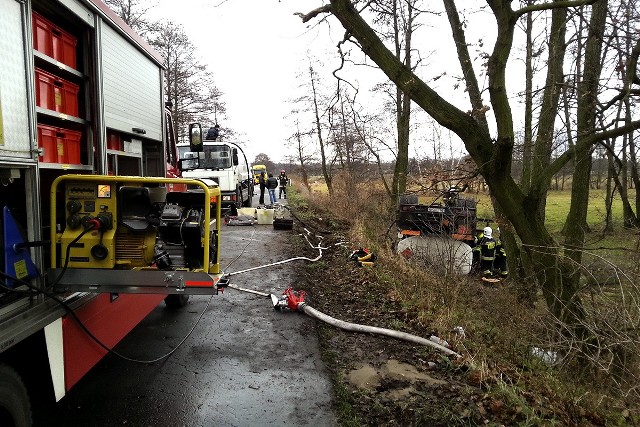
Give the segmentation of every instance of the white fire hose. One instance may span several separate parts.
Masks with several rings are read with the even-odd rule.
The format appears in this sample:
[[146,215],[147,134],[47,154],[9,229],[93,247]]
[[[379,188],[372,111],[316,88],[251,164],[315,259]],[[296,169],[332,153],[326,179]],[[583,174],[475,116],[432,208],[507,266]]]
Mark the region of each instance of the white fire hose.
[[448,355],[453,355],[457,357],[461,357],[461,355],[450,349],[429,339],[406,333],[389,329],[364,325],[347,322],[334,318],[323,313],[303,302],[298,305],[298,310],[314,318],[322,321],[328,324],[347,331],[363,333],[369,333],[382,335],[418,344],[430,346]]

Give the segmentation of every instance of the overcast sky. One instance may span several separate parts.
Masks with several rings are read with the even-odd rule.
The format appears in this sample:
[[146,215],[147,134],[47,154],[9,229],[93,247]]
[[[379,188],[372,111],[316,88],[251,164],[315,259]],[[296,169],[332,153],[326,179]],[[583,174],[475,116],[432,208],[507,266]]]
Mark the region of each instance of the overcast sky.
[[309,30],[293,12],[307,12],[322,4],[316,0],[190,0],[186,1],[166,0],[153,0],[158,5],[148,13],[154,19],[167,19],[183,25],[188,36],[197,49],[202,64],[206,64],[211,72],[227,106],[228,122],[219,121],[222,127],[228,126],[237,132],[239,140],[246,142],[247,154],[251,163],[257,153],[265,152],[274,161],[283,161],[288,150],[284,143],[295,131],[286,126],[283,117],[292,111],[293,106],[289,101],[295,94],[300,83],[295,78],[296,74],[308,67],[307,52],[312,49],[315,53],[332,51],[336,43],[331,40],[326,28]]
[[[307,80],[295,77],[309,68],[310,56],[322,59],[325,76],[338,66],[336,46],[345,32],[334,17],[330,19],[331,29],[326,25],[318,25],[319,18],[312,20],[311,24],[303,24],[295,12],[306,13],[322,5],[322,0],[142,0],[157,5],[148,13],[153,20],[166,19],[182,25],[200,55],[200,62],[208,66],[226,103],[228,120],[220,120],[221,127],[229,127],[237,131],[239,143],[243,141],[250,163],[257,153],[267,153],[273,162],[284,161],[293,151],[284,144],[295,131],[284,117],[295,108],[290,100],[301,94],[300,85]],[[426,14],[430,21],[413,34],[413,45],[420,49],[418,75],[465,112],[469,107],[468,95],[460,83],[460,69],[446,16],[443,12]],[[477,0],[468,0],[469,12],[465,12],[467,37],[477,70],[482,70],[483,54],[492,48],[495,31],[495,22],[486,11],[471,5],[478,4]],[[426,114],[418,110],[412,117],[412,124],[424,123],[413,130],[410,156],[433,157],[434,138],[441,138],[451,155],[460,156],[467,154],[458,138],[449,132],[441,130],[437,137],[433,136],[433,125],[426,122]],[[377,82],[388,81],[381,71],[367,66],[360,66],[357,70],[343,71],[341,76],[360,86],[360,102],[373,111],[382,101],[380,94],[372,95],[368,90]],[[443,4],[435,2],[428,5],[437,11]],[[487,85],[484,77],[480,76],[480,86]],[[520,69],[511,75],[521,76]],[[515,101],[512,108],[519,108]],[[509,85],[512,91],[517,86]]]

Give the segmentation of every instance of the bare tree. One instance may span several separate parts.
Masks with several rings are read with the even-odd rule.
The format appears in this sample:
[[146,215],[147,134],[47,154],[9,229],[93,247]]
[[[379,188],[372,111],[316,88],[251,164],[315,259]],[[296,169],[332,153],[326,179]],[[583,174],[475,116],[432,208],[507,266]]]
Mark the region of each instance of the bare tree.
[[257,154],[254,160],[253,164],[260,164],[265,165],[266,168],[269,173],[274,173],[275,169],[275,165],[271,160],[267,154],[263,153],[258,153],[260,154]]
[[305,142],[305,138],[310,136],[314,133],[311,131],[304,132],[300,130],[300,123],[296,118],[296,131],[290,138],[290,143],[296,153],[294,158],[300,165],[300,171],[303,184],[309,192],[311,190],[308,179],[307,163],[313,161],[313,155],[309,152],[307,144]]
[[[623,204],[623,221],[625,227],[640,227],[640,221],[638,217],[638,185],[639,181],[636,152],[633,132],[622,136],[622,145],[619,151],[616,150],[616,142],[614,138],[603,143],[608,160],[609,174],[607,197],[608,195],[607,207],[612,205],[613,190],[608,189],[613,186],[609,181],[614,180]],[[621,2],[618,6],[618,14],[622,14],[626,18],[621,26],[614,26],[609,38],[609,44],[616,54],[612,59],[616,62],[615,69],[619,79],[625,82],[625,89],[623,94],[630,95],[631,83],[637,77],[628,73],[634,71],[628,67],[624,66],[626,58],[634,58],[633,27],[638,22],[638,18],[633,11],[634,2]],[[629,96],[620,96],[619,99],[611,100],[617,104],[616,122],[631,123],[634,109],[633,103]],[[636,213],[629,199],[629,190],[632,183],[636,185]],[[606,229],[611,230],[611,225],[608,221]],[[610,215],[608,210],[608,220]]]
[[[418,0],[392,0],[388,2],[371,2],[372,10],[377,14],[380,21],[384,26],[380,33],[383,40],[387,40],[393,44],[393,52],[396,58],[400,61],[409,69],[414,68],[412,39],[417,25],[416,20],[421,13]],[[411,122],[411,98],[399,86],[394,87],[394,100],[393,104],[397,137],[397,147],[396,158],[391,188],[392,201],[396,203],[400,194],[406,192],[407,180],[407,173],[409,158],[409,149]]]
[[[223,117],[226,110],[222,97],[222,93],[214,83],[213,76],[198,59],[196,50],[181,26],[171,22],[163,22],[155,24],[153,29],[147,34],[151,45],[158,50],[164,60],[165,72],[165,90],[167,98],[172,104],[172,112],[178,131],[179,137],[185,138],[187,123],[195,121],[206,123],[212,123],[217,120],[217,116]],[[222,133],[229,135],[230,130],[221,125]]]
[[323,125],[321,119],[322,116],[320,95],[317,86],[318,82],[318,78],[313,66],[309,66],[309,79],[311,87],[311,100],[316,134],[319,146],[321,166],[324,179],[327,186],[330,197],[333,197],[333,187],[332,183],[333,177],[331,169],[332,162],[328,159],[327,147],[326,144],[323,131]]
[[138,0],[105,0],[105,4],[108,6],[117,14],[133,29],[140,35],[144,35],[153,23],[147,20],[146,16],[148,11],[153,8],[156,4],[148,4],[142,5],[142,2]]
[[[350,0],[332,0],[328,4],[302,16],[304,22],[321,14],[332,13],[345,29],[348,40],[352,40],[397,85],[417,104],[440,124],[458,135],[487,183],[496,206],[513,226],[531,260],[536,263],[533,269],[550,311],[559,319],[577,330],[581,329],[582,309],[575,285],[575,267],[562,256],[561,251],[545,226],[538,212],[552,177],[574,158],[576,166],[583,161],[576,184],[582,187],[590,165],[589,151],[598,141],[628,132],[640,126],[640,122],[635,121],[616,128],[598,129],[593,126],[594,111],[592,97],[598,93],[597,78],[600,67],[595,62],[600,52],[594,44],[603,40],[597,37],[600,23],[593,18],[589,25],[593,39],[588,38],[585,50],[589,58],[579,70],[591,69],[589,73],[581,76],[576,114],[578,126],[574,149],[565,151],[537,173],[530,189],[526,194],[510,175],[515,142],[514,122],[506,81],[507,63],[510,58],[516,24],[519,18],[530,12],[540,10],[573,8],[593,3],[596,11],[601,12],[602,2],[606,12],[606,1],[582,0],[570,0],[528,5],[516,10],[512,9],[512,2],[504,0],[488,0],[487,4],[495,19],[497,34],[496,42],[487,62],[488,91],[496,129],[493,136],[478,117],[486,114],[486,108],[472,109],[471,114],[456,107],[411,70],[390,51]],[[576,220],[567,238],[574,247],[582,247],[584,232],[576,229],[584,226],[585,200],[579,201],[577,191],[572,198],[571,218]]]
[[[171,109],[179,139],[186,139],[187,124],[194,121],[199,121],[206,124],[218,121],[218,115],[223,118],[227,109],[222,99],[222,93],[214,83],[213,74],[206,69],[197,59],[196,50],[181,26],[171,22],[152,22],[146,19],[147,12],[155,5],[151,4],[143,6],[139,0],[106,0],[106,4],[130,26],[139,33],[145,36],[150,44],[159,51],[164,60],[165,73],[164,78],[165,92],[167,99],[172,105]],[[233,134],[233,130],[221,126],[224,135],[228,137]]]

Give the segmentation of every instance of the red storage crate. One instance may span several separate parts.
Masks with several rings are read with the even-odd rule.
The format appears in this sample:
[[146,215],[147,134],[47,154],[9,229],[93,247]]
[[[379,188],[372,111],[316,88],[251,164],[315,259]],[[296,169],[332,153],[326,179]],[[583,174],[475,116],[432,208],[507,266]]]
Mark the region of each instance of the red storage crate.
[[43,153],[40,157],[40,161],[48,163],[57,163],[57,154],[56,127],[39,124],[37,125],[38,137],[38,147],[43,148]]
[[34,49],[74,69],[77,69],[76,54],[77,38],[63,30],[34,11],[32,17],[33,37]]
[[40,107],[66,114],[73,116],[78,116],[78,100],[79,86],[73,83],[35,67],[36,87],[36,105]]
[[123,150],[122,141],[119,134],[108,131],[107,134],[107,147],[108,149],[121,151]]
[[78,131],[71,130],[42,124],[38,124],[38,146],[43,149],[43,154],[40,159],[40,161],[48,163],[81,164],[81,159],[80,152],[82,133]]

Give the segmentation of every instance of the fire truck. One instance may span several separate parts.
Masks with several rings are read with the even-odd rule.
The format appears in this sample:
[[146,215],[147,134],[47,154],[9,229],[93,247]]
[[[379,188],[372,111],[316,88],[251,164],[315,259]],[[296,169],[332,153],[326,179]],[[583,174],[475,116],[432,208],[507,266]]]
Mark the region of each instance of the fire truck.
[[220,191],[212,181],[177,178],[179,171],[174,128],[164,104],[162,58],[100,0],[0,0],[0,242],[0,425],[30,425],[33,392],[59,400],[134,327],[164,300],[169,308],[184,305],[189,295],[214,293],[222,284],[219,265]]

